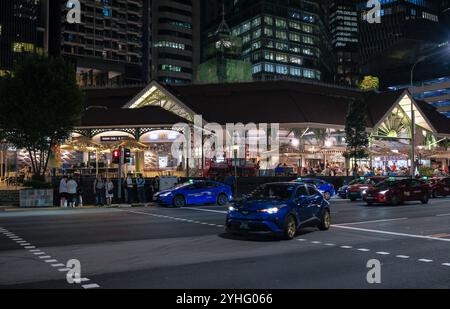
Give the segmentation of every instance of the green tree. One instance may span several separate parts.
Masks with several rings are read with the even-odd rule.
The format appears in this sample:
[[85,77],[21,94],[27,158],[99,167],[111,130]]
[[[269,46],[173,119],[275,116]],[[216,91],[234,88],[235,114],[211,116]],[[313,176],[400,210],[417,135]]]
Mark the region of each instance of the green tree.
[[53,145],[60,143],[67,139],[71,131],[81,117],[83,106],[83,95],[76,82],[75,72],[73,67],[60,58],[51,58],[40,55],[30,55],[17,65],[13,73],[0,78],[0,127],[7,142],[21,149],[26,149],[30,156],[32,168],[35,178],[44,178]]
[[365,102],[361,100],[354,100],[349,103],[347,116],[346,117],[346,128],[345,128],[347,148],[345,155],[346,158],[350,159],[354,159],[355,164],[357,159],[362,159],[368,157],[367,149],[369,145],[369,139],[368,134],[366,131],[367,122],[366,113],[367,111]]

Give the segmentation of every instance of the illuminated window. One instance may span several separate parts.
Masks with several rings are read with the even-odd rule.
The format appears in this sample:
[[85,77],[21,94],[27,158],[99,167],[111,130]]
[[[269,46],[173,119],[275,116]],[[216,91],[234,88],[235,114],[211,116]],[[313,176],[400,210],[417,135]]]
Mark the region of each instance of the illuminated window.
[[13,52],[17,53],[28,52],[33,52],[35,49],[33,44],[29,43],[18,42],[14,42],[12,48]]

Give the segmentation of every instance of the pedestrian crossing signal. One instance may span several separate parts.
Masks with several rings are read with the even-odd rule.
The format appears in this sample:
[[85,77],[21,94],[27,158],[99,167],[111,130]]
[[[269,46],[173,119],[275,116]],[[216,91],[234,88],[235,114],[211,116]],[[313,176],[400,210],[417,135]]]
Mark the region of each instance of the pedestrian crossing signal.
[[112,159],[112,163],[115,164],[119,164],[120,156],[120,150],[117,150],[117,149],[113,151]]

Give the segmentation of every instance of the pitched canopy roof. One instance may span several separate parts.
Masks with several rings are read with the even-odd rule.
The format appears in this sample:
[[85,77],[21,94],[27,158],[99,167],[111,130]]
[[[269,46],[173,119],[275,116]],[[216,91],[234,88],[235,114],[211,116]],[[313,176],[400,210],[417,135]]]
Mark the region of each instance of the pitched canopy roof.
[[[206,122],[229,123],[278,123],[292,126],[317,125],[325,127],[344,127],[349,100],[365,100],[368,108],[367,126],[372,129],[381,123],[396,104],[410,97],[406,90],[383,92],[363,92],[358,90],[319,84],[284,81],[172,86],[163,86],[154,81],[142,90],[142,87],[94,90],[88,90],[86,96],[86,106],[104,106],[108,109],[99,112],[97,108],[87,110],[81,122],[82,126],[109,125],[141,125],[164,124],[171,125],[177,122],[189,120],[194,113],[201,115]],[[418,101],[414,107],[419,113],[418,117],[424,125],[430,124],[430,129],[441,135],[450,135],[450,119],[448,119],[427,103]]]

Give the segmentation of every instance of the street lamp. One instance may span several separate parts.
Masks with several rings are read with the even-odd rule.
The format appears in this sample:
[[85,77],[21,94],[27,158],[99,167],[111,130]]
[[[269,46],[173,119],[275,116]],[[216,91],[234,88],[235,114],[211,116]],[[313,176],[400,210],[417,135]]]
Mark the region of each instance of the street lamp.
[[410,155],[411,163],[411,171],[410,171],[412,179],[415,175],[415,168],[416,170],[415,161],[415,123],[414,100],[414,89],[415,91],[414,82],[414,71],[417,65],[430,57],[450,50],[448,49],[449,44],[450,43],[446,42],[437,46],[438,48],[442,48],[447,45],[447,49],[439,50],[433,53],[419,57],[419,59],[413,64],[410,75],[411,79],[411,157]]

